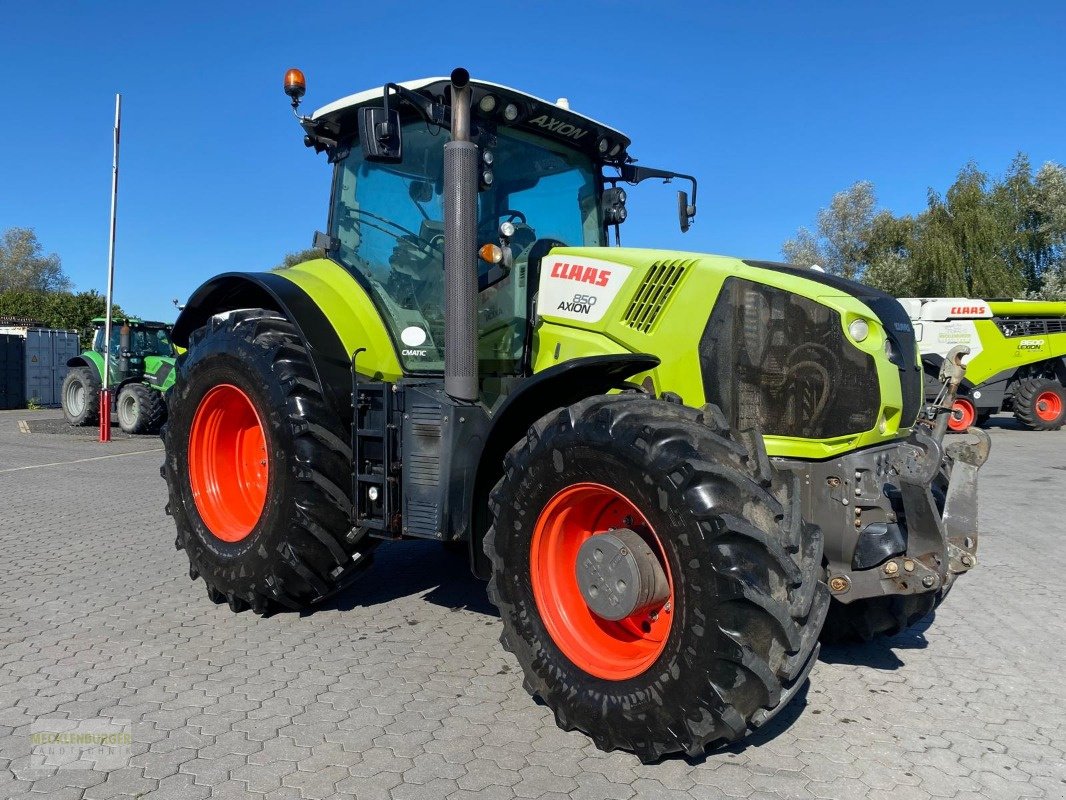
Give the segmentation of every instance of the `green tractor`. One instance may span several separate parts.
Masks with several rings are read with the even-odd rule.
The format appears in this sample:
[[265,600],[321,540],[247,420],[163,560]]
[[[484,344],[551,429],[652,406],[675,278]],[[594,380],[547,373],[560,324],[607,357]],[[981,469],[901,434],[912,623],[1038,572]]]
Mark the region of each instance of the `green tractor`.
[[[112,321],[111,348],[108,385],[112,393],[115,414],[123,431],[132,434],[157,433],[165,422],[167,410],[164,393],[173,385],[175,378],[174,365],[176,352],[170,337],[170,326],[164,323],[130,318]],[[67,361],[69,369],[61,389],[61,404],[67,422],[74,427],[99,423],[100,400],[106,343],[104,318],[96,318],[91,321],[95,329],[92,348]]]
[[[164,470],[177,540],[212,601],[260,613],[304,609],[350,585],[382,542],[421,538],[464,548],[502,617],[502,642],[525,671],[525,687],[552,709],[560,727],[585,731],[601,749],[627,749],[646,761],[738,739],[771,719],[800,690],[824,640],[856,639],[896,631],[927,614],[977,561],[976,475],[990,444],[983,432],[943,445],[950,402],[930,424],[918,424],[923,378],[911,322],[895,299],[860,284],[788,265],[708,255],[608,246],[626,215],[624,185],[651,179],[686,181],[691,191],[678,192],[679,225],[686,230],[695,215],[695,179],[634,164],[625,135],[567,108],[497,84],[473,80],[460,68],[450,76],[387,86],[344,98],[300,119],[307,144],[334,165],[328,231],[314,236],[325,257],[265,273],[223,273],[196,289],[175,325],[178,379],[170,393]],[[295,112],[304,90],[303,75],[291,70],[285,84]],[[960,382],[957,369],[945,377],[946,403]]]

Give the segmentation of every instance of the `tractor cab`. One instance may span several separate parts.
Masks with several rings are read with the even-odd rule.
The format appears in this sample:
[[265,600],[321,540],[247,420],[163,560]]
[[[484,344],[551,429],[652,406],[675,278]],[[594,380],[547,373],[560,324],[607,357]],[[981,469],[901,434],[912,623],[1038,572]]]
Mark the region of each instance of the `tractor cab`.
[[[169,326],[161,322],[146,321],[135,318],[113,320],[110,339],[110,369],[112,382],[118,382],[128,377],[144,374],[147,357],[160,357],[171,358],[175,356],[174,346],[170,339]],[[92,322],[95,329],[92,350],[102,357],[105,351],[107,339],[105,332],[106,318],[94,318]]]
[[[476,147],[477,355],[483,384],[528,372],[533,300],[542,259],[553,247],[598,247],[607,245],[609,228],[625,220],[625,193],[616,183],[654,178],[686,177],[660,171],[637,170],[628,154],[629,139],[616,130],[570,110],[565,98],[554,103],[498,84],[470,80],[470,140]],[[350,271],[373,298],[396,341],[402,365],[408,373],[432,373],[444,370],[445,311],[445,143],[451,139],[449,124],[451,89],[450,78],[430,78],[368,90],[336,101],[301,119],[307,145],[327,154],[334,167],[328,235],[319,239],[330,257]]]

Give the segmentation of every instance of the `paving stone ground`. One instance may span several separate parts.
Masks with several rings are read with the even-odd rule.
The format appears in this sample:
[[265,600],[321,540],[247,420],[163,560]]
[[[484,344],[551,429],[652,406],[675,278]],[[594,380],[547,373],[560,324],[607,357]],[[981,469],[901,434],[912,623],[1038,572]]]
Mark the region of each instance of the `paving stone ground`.
[[[825,648],[806,691],[755,738],[695,762],[675,758],[649,767],[622,753],[599,753],[583,735],[559,731],[549,712],[524,694],[516,662],[497,644],[498,618],[460,559],[432,543],[387,544],[359,585],[315,613],[258,618],[209,603],[202,583],[188,580],[185,555],[174,550],[156,439],[131,439],[104,446],[83,438],[17,432],[25,412],[0,414],[0,797],[102,800],[106,798],[341,798],[408,800],[447,798],[805,798],[1066,798],[1066,581],[1066,525],[1066,433],[1028,433],[1005,417],[994,420],[992,457],[982,472],[980,567],[959,581],[941,611],[909,632],[868,645]],[[35,720],[99,718],[131,719],[133,739],[128,765],[109,771],[32,769],[30,729]]]

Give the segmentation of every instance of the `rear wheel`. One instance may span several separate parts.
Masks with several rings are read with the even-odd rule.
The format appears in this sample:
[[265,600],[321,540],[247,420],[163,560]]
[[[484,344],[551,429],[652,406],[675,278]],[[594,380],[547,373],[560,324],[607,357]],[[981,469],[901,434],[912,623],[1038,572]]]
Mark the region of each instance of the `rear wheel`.
[[101,384],[98,372],[95,367],[71,367],[61,386],[61,404],[65,419],[71,426],[81,426],[94,424],[98,421]]
[[1023,424],[1033,430],[1059,430],[1066,421],[1066,388],[1056,380],[1045,378],[1031,378],[1020,382],[1014,390],[1013,401],[1014,415]]
[[800,688],[817,656],[817,638],[828,604],[828,591],[821,581],[822,538],[819,530],[801,521],[798,480],[771,467],[758,436],[730,435],[720,411],[709,406],[704,412],[638,395],[595,397],[540,419],[506,457],[504,476],[492,493],[493,523],[484,544],[494,569],[488,593],[501,612],[504,645],[523,666],[526,689],[552,707],[560,727],[585,731],[601,749],[629,749],[647,763],[671,752],[702,753],[710,744],[735,740],[768,721]]
[[170,416],[165,433],[166,455],[164,471],[169,490],[168,510],[177,525],[176,546],[187,551],[191,578],[202,577],[214,602],[226,601],[235,612],[248,607],[263,613],[277,608],[302,609],[342,589],[369,561],[374,541],[350,526],[350,472],[349,419],[341,419],[326,402],[307,353],[291,323],[274,312],[254,309],[218,315],[191,336],[189,352],[177,359],[178,378],[170,394]]
[[158,433],[166,417],[166,404],[162,393],[143,384],[133,383],[122,387],[117,397],[117,416],[121,429],[128,434],[149,434]]

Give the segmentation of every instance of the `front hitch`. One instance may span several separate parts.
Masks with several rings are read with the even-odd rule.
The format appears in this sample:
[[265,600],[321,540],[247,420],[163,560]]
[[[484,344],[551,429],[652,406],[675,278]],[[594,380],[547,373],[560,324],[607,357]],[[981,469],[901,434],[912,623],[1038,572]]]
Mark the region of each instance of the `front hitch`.
[[932,426],[933,436],[939,441],[943,441],[946,434],[949,419],[954,410],[954,406],[958,392],[958,388],[965,376],[966,367],[962,362],[962,358],[971,352],[969,347],[964,345],[956,345],[950,350],[940,366],[939,379],[942,385],[940,390],[930,409],[932,413]]
[[821,527],[824,533],[827,583],[834,596],[842,602],[892,595],[907,595],[946,590],[959,575],[975,566],[978,540],[977,472],[989,455],[990,440],[986,432],[975,428],[945,445],[928,426],[918,425],[904,442],[859,451],[825,462],[778,462],[799,473],[803,490],[804,516]]
[[936,438],[936,430],[930,435],[917,426],[909,439],[899,446],[892,463],[899,478],[907,531],[907,547],[904,557],[886,562],[881,568],[882,578],[895,584],[895,592],[904,594],[948,588],[957,576],[975,566],[978,538],[977,473],[989,456],[991,441],[987,433],[972,427],[967,434],[976,441],[963,440],[945,445]]

